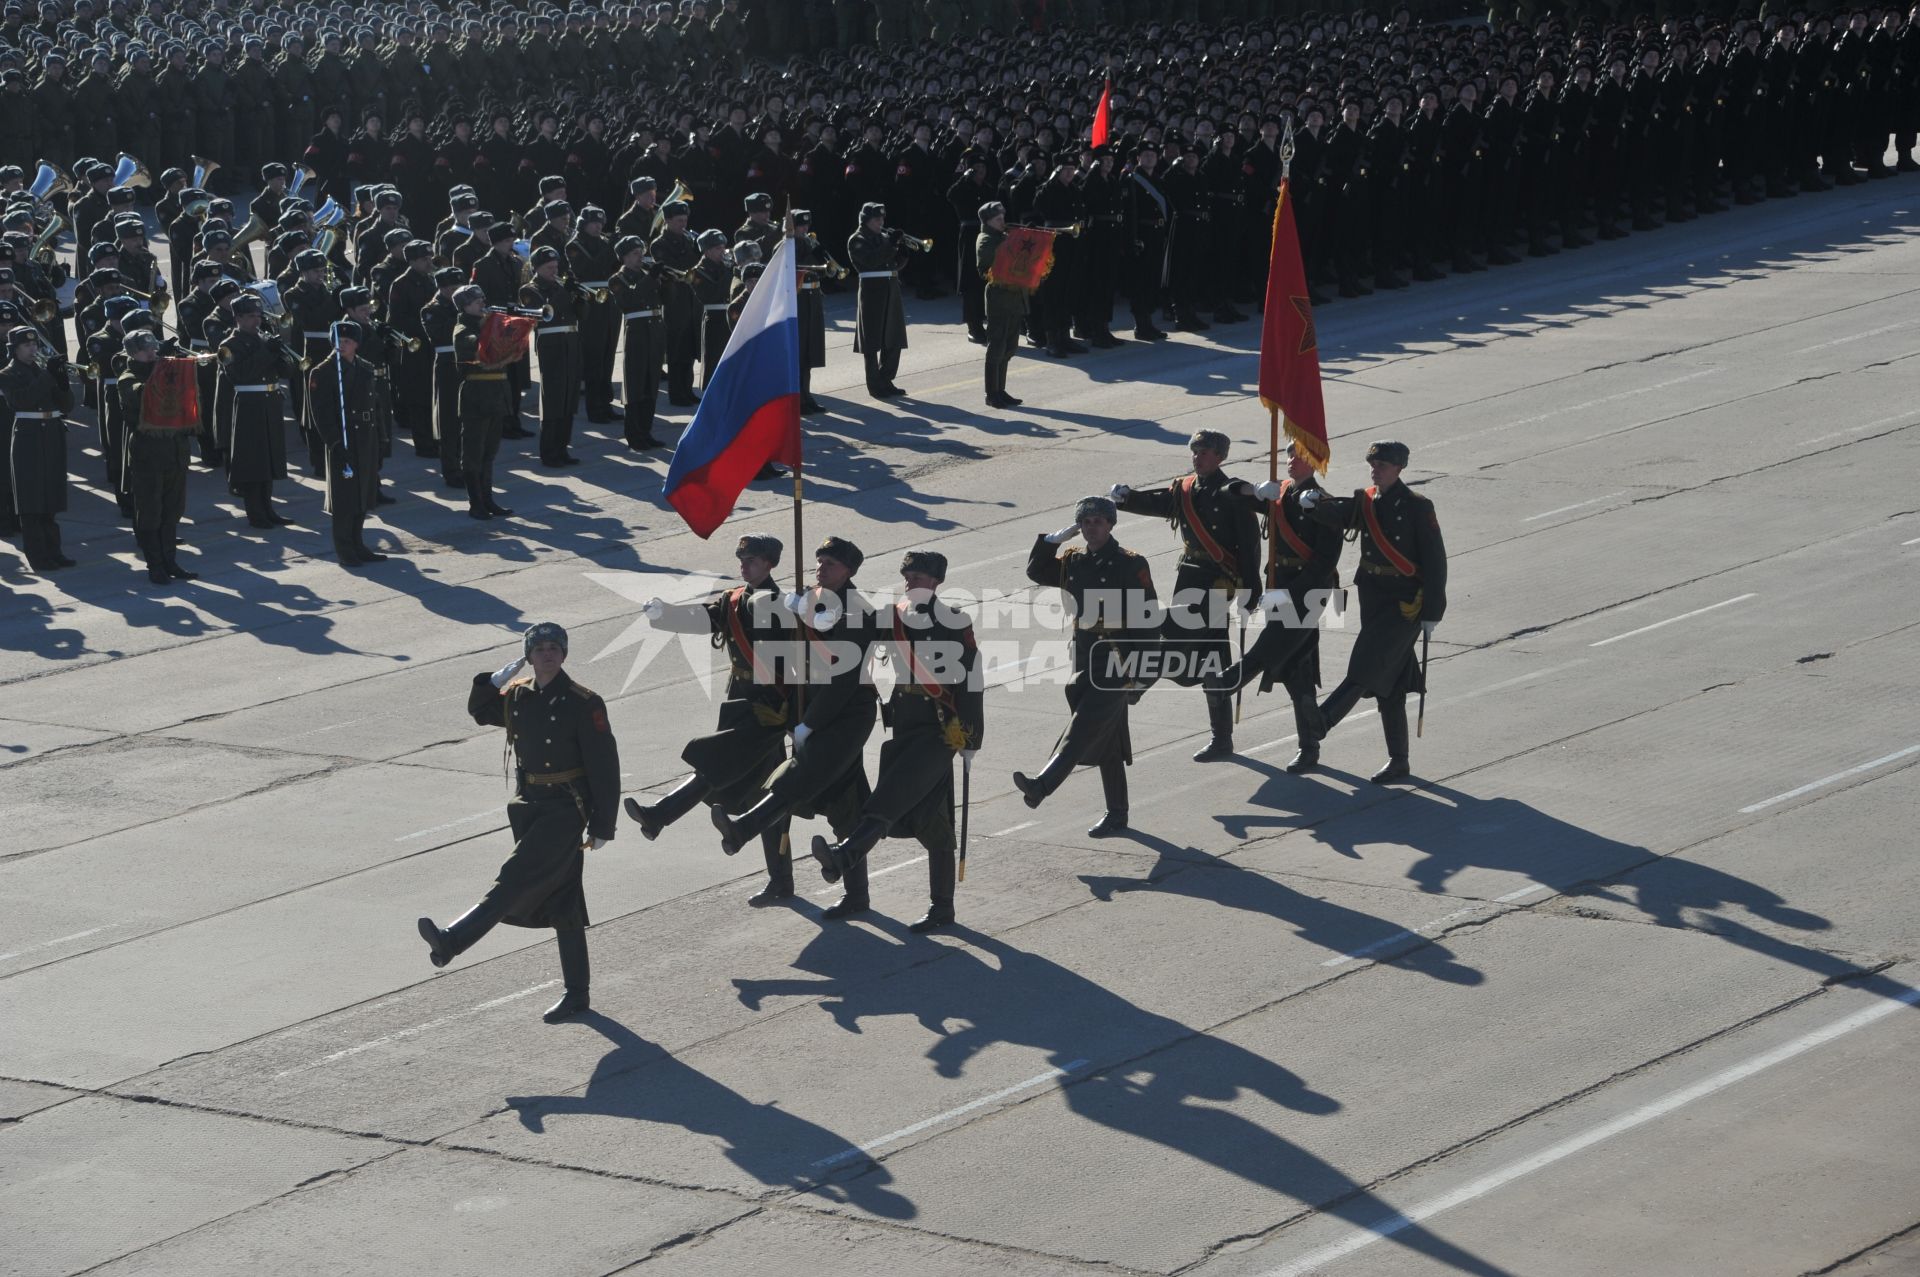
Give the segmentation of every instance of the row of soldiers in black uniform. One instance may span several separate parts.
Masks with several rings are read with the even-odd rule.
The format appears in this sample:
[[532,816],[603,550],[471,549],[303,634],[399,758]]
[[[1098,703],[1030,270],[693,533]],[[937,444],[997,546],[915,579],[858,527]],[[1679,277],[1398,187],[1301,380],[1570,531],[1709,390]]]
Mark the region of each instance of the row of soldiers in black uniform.
[[[1367,453],[1374,484],[1343,498],[1325,492],[1304,453],[1290,458],[1287,480],[1254,485],[1225,475],[1226,436],[1203,430],[1192,438],[1193,471],[1164,487],[1082,498],[1069,527],[1036,537],[1025,570],[1032,585],[1061,591],[1073,629],[1068,725],[1043,769],[1012,776],[1029,807],[1039,807],[1079,765],[1100,769],[1107,811],[1089,834],[1106,838],[1128,830],[1129,708],[1159,676],[1139,653],[1189,657],[1176,681],[1204,688],[1213,732],[1196,762],[1230,759],[1233,698],[1249,683],[1285,686],[1294,705],[1300,748],[1286,770],[1299,775],[1318,765],[1321,739],[1364,697],[1377,700],[1390,760],[1372,779],[1384,785],[1410,777],[1406,696],[1424,690],[1424,657],[1415,649],[1446,612],[1447,560],[1432,503],[1399,481],[1409,454],[1402,443],[1376,442]],[[930,907],[909,929],[919,934],[955,923],[955,883],[964,877],[971,764],[985,737],[984,673],[970,618],[941,598],[948,562],[936,551],[910,550],[901,562],[902,597],[889,608],[872,605],[855,582],[865,556],[850,540],[830,536],[817,548],[812,588],[783,594],[775,578],[784,546],[773,536],[743,536],[735,547],[741,584],[693,605],[650,600],[642,610],[655,629],[706,636],[727,655],[729,678],[713,732],[689,740],[681,755],[691,774],[648,801],[627,797],[623,806],[648,841],[703,806],[728,856],[758,840],[768,881],[747,903],[760,908],[795,898],[793,820],[824,817],[833,833],[810,840],[822,877],[844,893],[822,916],[842,920],[872,908],[866,857],[887,837],[914,837],[927,850]],[[611,840],[618,767],[594,759],[611,751],[604,708],[589,690],[552,682],[566,633],[546,622],[529,632],[522,659],[472,680],[475,721],[504,725],[549,703],[558,731],[516,738],[515,850],[482,903],[448,927],[419,920],[434,966],[443,966],[500,922],[558,930],[568,995],[547,1018],[575,1015],[588,1007],[580,850]],[[1344,538],[1357,539],[1361,628],[1343,680],[1320,702],[1319,618],[1337,587]],[[1121,509],[1167,519],[1183,544],[1171,606],[1161,609],[1147,560],[1112,536]],[[1219,616],[1235,605],[1270,617],[1252,648],[1235,663]],[[893,663],[896,686],[883,706],[870,676],[876,649]],[[871,784],[862,757],[878,721],[891,729]],[[520,671],[546,641],[544,677],[529,684]]]

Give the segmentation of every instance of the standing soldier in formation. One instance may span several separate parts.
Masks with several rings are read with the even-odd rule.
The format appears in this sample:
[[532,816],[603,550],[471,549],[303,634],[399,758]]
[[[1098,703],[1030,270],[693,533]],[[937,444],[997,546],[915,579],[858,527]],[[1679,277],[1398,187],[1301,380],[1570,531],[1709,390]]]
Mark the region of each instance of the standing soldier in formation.
[[331,516],[333,545],[342,565],[351,567],[386,560],[387,556],[369,549],[364,542],[364,521],[378,501],[380,442],[375,415],[375,373],[357,354],[365,333],[358,321],[340,320],[333,325],[334,350],[310,370],[307,379],[307,413],[310,432],[325,443],[327,477],[325,511]]
[[[497,223],[488,228],[489,251],[472,266],[471,281],[483,290],[486,305],[494,307],[514,307],[522,304],[522,286],[527,274],[527,263],[514,249],[515,232],[511,224]],[[510,416],[501,436],[507,439],[527,438],[529,433],[519,426],[520,405],[531,382],[529,356],[524,354],[507,369]]]
[[652,256],[665,274],[664,292],[666,363],[669,404],[675,406],[691,406],[699,401],[693,385],[693,364],[700,347],[702,305],[695,297],[689,275],[701,258],[701,250],[686,229],[691,209],[685,201],[673,200],[661,209],[663,226],[652,245]]
[[1314,491],[1303,492],[1298,501],[1320,525],[1359,535],[1361,554],[1357,574],[1361,606],[1361,630],[1350,657],[1347,675],[1319,707],[1320,722],[1313,733],[1316,743],[1364,697],[1375,697],[1389,753],[1389,763],[1370,778],[1376,783],[1390,783],[1410,776],[1406,697],[1424,690],[1424,671],[1416,642],[1435,628],[1446,610],[1447,559],[1432,501],[1409,490],[1399,479],[1410,455],[1404,443],[1384,441],[1371,444],[1366,457],[1375,483],[1347,498],[1324,498]]
[[1006,206],[997,200],[979,206],[977,216],[980,227],[974,247],[974,262],[978,276],[983,282],[985,350],[985,403],[991,408],[1019,407],[1023,401],[1010,395],[1006,388],[1007,372],[1030,306],[1026,288],[992,280],[994,259],[1006,238]]
[[1167,275],[1169,203],[1160,186],[1159,147],[1144,141],[1133,150],[1134,167],[1122,183],[1120,235],[1123,287],[1134,322],[1134,337],[1139,340],[1162,340],[1167,336],[1153,320],[1162,303]]
[[424,240],[412,239],[402,248],[405,266],[379,298],[387,324],[397,333],[420,344],[418,350],[408,350],[401,360],[392,384],[395,414],[400,425],[407,431],[417,456],[432,459],[440,456],[435,429],[433,403],[435,356],[424,323],[423,310],[437,295],[432,275],[432,246]]
[[435,453],[438,458],[444,486],[464,491],[465,479],[462,465],[458,407],[460,377],[454,349],[454,332],[459,312],[453,301],[454,291],[461,287],[468,276],[456,266],[444,266],[432,271],[429,278],[434,292],[418,311],[420,333],[431,356],[429,392]]
[[556,930],[565,994],[542,1018],[554,1024],[589,1010],[588,913],[583,890],[584,852],[601,848],[616,837],[620,774],[617,747],[603,699],[563,672],[569,636],[557,623],[543,621],[526,631],[522,656],[494,673],[474,676],[467,711],[479,725],[504,727],[515,762],[515,794],[507,808],[515,845],[486,896],[445,930],[423,916],[417,925],[435,967],[443,967],[499,924]]
[[1267,592],[1259,600],[1268,622],[1242,660],[1208,683],[1209,691],[1233,695],[1258,678],[1263,692],[1277,682],[1285,686],[1293,706],[1300,748],[1285,769],[1292,774],[1303,773],[1318,762],[1317,689],[1320,683],[1318,618],[1331,592],[1339,588],[1338,562],[1343,544],[1340,532],[1311,518],[1300,502],[1307,492],[1320,492],[1311,459],[1290,444],[1287,479],[1252,485],[1236,480],[1232,486],[1237,495],[1251,500],[1268,523],[1270,551]]
[[514,419],[514,401],[508,373],[512,361],[481,362],[480,343],[487,315],[487,296],[477,284],[459,288],[451,298],[458,311],[453,357],[461,381],[457,393],[460,467],[468,492],[470,517],[481,520],[512,515],[512,511],[494,500],[493,465],[506,428]]
[[[1217,679],[1232,661],[1229,627],[1235,601],[1250,608],[1258,584],[1259,544],[1256,517],[1222,469],[1231,444],[1225,434],[1202,429],[1190,438],[1193,471],[1165,488],[1138,491],[1117,483],[1108,494],[1120,510],[1166,519],[1181,538],[1182,552],[1176,572],[1173,606],[1168,609],[1165,633],[1168,654],[1184,653],[1187,667],[1172,678],[1182,686],[1204,685]],[[1224,761],[1232,756],[1233,698],[1224,692],[1208,690],[1206,696],[1210,733],[1208,744],[1193,756],[1196,762]]]
[[[1123,834],[1128,826],[1127,766],[1132,762],[1127,708],[1145,689],[1126,667],[1126,660],[1158,647],[1160,630],[1156,596],[1146,558],[1124,548],[1111,536],[1118,512],[1111,498],[1088,495],[1075,506],[1075,524],[1037,538],[1028,557],[1027,578],[1037,586],[1061,589],[1073,616],[1073,681],[1065,691],[1071,718],[1049,761],[1038,775],[1012,774],[1029,808],[1037,808],[1080,763],[1100,768],[1106,809],[1102,819],[1087,832],[1095,838]],[[1058,552],[1057,547],[1079,535],[1087,546]]]
[[[711,816],[727,854],[735,854],[746,842],[794,816],[825,815],[837,837],[851,831],[869,794],[862,754],[876,717],[878,695],[866,674],[868,648],[874,639],[869,606],[852,582],[864,556],[852,542],[829,536],[816,551],[816,588],[806,595],[790,594],[785,602],[796,618],[804,684],[796,694],[803,699],[792,731],[794,755],[777,769],[745,814],[733,819],[716,805]],[[822,913],[829,920],[864,911],[868,903],[848,895]]]
[[887,616],[877,618],[877,643],[890,643],[898,679],[882,715],[893,734],[882,747],[878,777],[851,833],[834,844],[816,835],[811,848],[827,883],[843,882],[846,899],[865,909],[869,901],[866,856],[881,839],[891,836],[915,836],[928,851],[930,903],[927,913],[908,928],[918,934],[954,924],[955,850],[953,762],[956,753],[968,767],[984,739],[983,688],[971,622],[965,614],[942,603],[936,595],[948,568],[945,556],[933,551],[908,551],[900,567],[906,594]]
[[145,389],[160,351],[159,337],[145,330],[134,330],[125,339],[126,368],[117,378],[123,428],[126,432],[126,460],[122,478],[132,505],[132,526],[151,584],[164,585],[173,580],[192,580],[198,575],[179,566],[177,555],[177,527],[183,514],[193,426],[178,428],[148,423],[142,412]]
[[[786,740],[793,713],[792,694],[768,648],[792,641],[791,615],[784,611],[773,575],[782,555],[782,542],[770,536],[741,536],[735,551],[743,583],[701,603],[675,606],[656,598],[649,601],[644,611],[656,630],[706,634],[729,658],[729,678],[714,733],[690,740],[680,756],[695,772],[652,804],[627,797],[624,807],[649,841],[702,802],[719,812],[743,812],[759,795],[776,769],[786,760]],[[794,891],[790,853],[784,846],[789,821],[783,816],[760,832],[769,882],[747,902],[758,908],[792,898]]]
[[784,233],[782,226],[771,221],[773,205],[772,195],[762,192],[748,195],[744,201],[744,209],[748,217],[732,235],[733,242],[745,240],[759,244],[763,255],[762,261],[770,261]]
[[292,523],[272,509],[272,483],[287,478],[287,444],[281,382],[298,383],[304,378],[300,359],[279,335],[264,328],[260,299],[249,296],[238,299],[233,305],[234,327],[218,351],[223,389],[221,412],[228,418],[218,425],[229,489],[242,498],[250,526],[268,530]]
[[[319,250],[307,249],[294,256],[292,267],[299,277],[293,287],[283,291],[283,300],[294,328],[303,344],[302,353],[309,368],[330,356],[330,327],[343,314],[326,283],[327,259]],[[306,378],[296,378],[292,394],[294,415],[300,424],[309,454],[308,469],[311,475],[325,474],[325,439],[311,430],[310,416],[305,410]]]
[[573,422],[580,396],[580,343],[574,291],[560,278],[562,250],[545,244],[532,252],[532,276],[520,290],[518,301],[523,308],[549,308],[552,316],[542,321],[535,334],[540,368],[540,461],[551,469],[580,463],[569,451]]
[[40,332],[22,324],[8,331],[8,362],[0,368],[0,411],[10,423],[10,456],[13,509],[19,521],[23,547],[30,567],[43,574],[76,563],[63,553],[57,516],[68,508],[66,414],[72,410],[73,399],[65,360],[44,355]]
[[690,282],[701,313],[700,327],[701,387],[703,392],[708,388],[730,336],[729,302],[733,284],[733,271],[726,258],[728,243],[725,232],[709,228],[698,236],[697,244],[702,256],[692,270]]
[[612,377],[616,346],[622,327],[619,310],[611,295],[611,281],[617,262],[614,244],[603,235],[607,219],[605,210],[590,204],[582,208],[576,232],[565,248],[568,273],[580,294],[579,374],[589,423],[606,424],[623,416],[612,402]]
[[846,272],[827,252],[812,230],[812,212],[806,209],[795,209],[791,215],[795,232],[794,256],[798,274],[796,293],[801,389],[801,410],[803,414],[816,414],[825,410],[810,392],[813,369],[824,367],[826,360],[825,315],[821,292],[821,278],[843,278]]
[[860,209],[860,226],[848,240],[848,258],[858,277],[858,285],[854,349],[863,355],[868,393],[878,400],[906,394],[895,382],[901,351],[908,345],[903,296],[898,275],[901,252],[898,236],[885,227],[886,207],[870,201]]
[[624,331],[621,364],[624,436],[629,449],[644,451],[664,446],[652,436],[664,353],[661,337],[663,329],[660,289],[648,261],[646,241],[636,234],[625,234],[613,245],[619,267],[609,279],[612,307]]

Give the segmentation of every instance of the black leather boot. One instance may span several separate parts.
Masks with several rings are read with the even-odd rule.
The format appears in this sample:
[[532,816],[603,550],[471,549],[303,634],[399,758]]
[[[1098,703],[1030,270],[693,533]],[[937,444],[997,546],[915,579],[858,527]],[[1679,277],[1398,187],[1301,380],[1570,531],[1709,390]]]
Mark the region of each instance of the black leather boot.
[[543,1020],[552,1025],[588,1012],[590,1008],[589,992],[590,966],[584,928],[571,927],[556,930],[556,940],[558,945],[565,988],[564,996],[543,1014]]
[[816,836],[812,839],[811,853],[820,864],[823,879],[830,884],[837,883],[848,869],[866,856],[889,831],[890,822],[881,817],[863,816],[852,832],[843,840],[830,844],[824,837]]
[[136,532],[137,544],[147,568],[148,579],[152,585],[169,585],[173,579],[166,566],[164,558],[159,551],[156,544],[157,533]]
[[435,967],[443,967],[482,938],[498,923],[503,911],[489,899],[484,899],[444,930],[437,927],[430,918],[422,917],[417,922],[418,933],[430,946],[430,959]]
[[687,779],[653,803],[644,805],[631,797],[624,799],[624,807],[628,815],[640,824],[642,835],[648,840],[655,840],[664,828],[686,814],[711,791],[711,785],[696,774]]
[[1370,778],[1374,783],[1385,784],[1410,777],[1409,741],[1405,694],[1382,698],[1379,702],[1379,714],[1389,754],[1389,763]]
[[1317,705],[1314,710],[1313,735],[1316,742],[1321,739],[1350,712],[1360,698],[1360,687],[1344,680],[1334,690],[1325,701]]
[[1023,795],[1028,808],[1036,808],[1056,790],[1073,768],[1075,759],[1063,750],[1052,757],[1037,776],[1029,777],[1020,772],[1013,773],[1013,782]]
[[1297,753],[1284,769],[1291,774],[1303,774],[1318,765],[1320,753],[1319,746],[1320,735],[1314,733],[1320,724],[1318,708],[1309,689],[1305,695],[1296,696],[1293,701],[1299,744]]
[[1224,761],[1234,756],[1232,735],[1233,721],[1233,700],[1231,694],[1223,692],[1207,692],[1206,698],[1211,736],[1207,745],[1193,755],[1193,761],[1202,762]]
[[712,822],[721,836],[723,852],[728,855],[734,855],[748,842],[759,835],[785,813],[786,803],[769,793],[738,818],[731,818],[718,807],[712,808]]

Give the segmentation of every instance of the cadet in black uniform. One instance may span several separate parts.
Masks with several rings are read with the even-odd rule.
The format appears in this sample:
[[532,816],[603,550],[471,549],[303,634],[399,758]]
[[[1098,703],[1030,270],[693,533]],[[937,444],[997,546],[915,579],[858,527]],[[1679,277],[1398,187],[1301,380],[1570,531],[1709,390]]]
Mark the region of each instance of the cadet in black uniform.
[[281,385],[304,381],[301,357],[276,333],[264,328],[260,299],[248,295],[233,302],[234,327],[219,347],[222,421],[218,423],[229,488],[242,498],[250,526],[267,530],[292,523],[274,510],[271,500],[273,481],[287,479],[287,445]]
[[664,446],[652,436],[664,352],[661,292],[643,239],[636,235],[623,235],[613,247],[620,265],[609,281],[612,305],[624,331],[621,359],[624,434],[628,447],[638,452]]
[[[850,832],[869,795],[862,755],[876,717],[878,695],[866,674],[867,650],[874,638],[870,607],[852,583],[864,555],[851,542],[831,536],[816,551],[816,588],[805,595],[787,595],[788,610],[798,619],[796,641],[805,653],[806,676],[798,722],[793,725],[794,756],[775,770],[760,796],[742,816],[731,818],[717,806],[712,809],[712,820],[729,855],[785,818],[825,815],[837,836]],[[824,911],[823,917],[836,918],[864,910],[866,903],[848,896]]]
[[136,330],[125,337],[126,368],[117,379],[122,426],[126,434],[126,461],[121,475],[132,504],[132,525],[151,584],[164,585],[173,580],[192,580],[198,575],[179,566],[176,553],[178,524],[184,511],[186,483],[194,427],[176,428],[150,424],[142,414],[144,391],[160,351],[160,338],[145,330]]
[[1329,599],[1313,592],[1337,590],[1342,537],[1339,531],[1311,519],[1299,503],[1303,493],[1319,490],[1311,460],[1290,444],[1287,479],[1250,485],[1235,480],[1234,493],[1252,501],[1268,523],[1270,552],[1265,594],[1259,599],[1268,621],[1243,659],[1208,684],[1210,690],[1232,694],[1259,678],[1261,692],[1278,682],[1287,688],[1294,710],[1300,748],[1285,769],[1298,775],[1318,762],[1317,689],[1320,683],[1318,615]]
[[854,349],[864,357],[868,393],[879,400],[906,394],[895,382],[901,350],[908,346],[903,297],[897,272],[903,253],[899,237],[885,227],[886,206],[870,202],[860,209],[860,226],[848,240],[848,258],[858,276],[858,286]]
[[453,338],[454,360],[461,381],[457,392],[460,466],[469,498],[469,517],[481,520],[512,515],[512,511],[493,500],[493,466],[506,425],[514,420],[514,401],[509,376],[510,362],[482,362],[478,353],[486,318],[487,297],[478,285],[466,285],[455,292],[452,299],[459,313]]
[[465,478],[462,466],[458,404],[460,376],[454,350],[454,331],[459,313],[452,297],[468,277],[458,266],[441,266],[429,276],[435,293],[418,311],[419,329],[431,355],[431,401],[435,454],[439,460],[444,486],[464,490]]
[[622,327],[619,309],[611,295],[611,279],[617,264],[615,245],[603,235],[607,219],[604,209],[589,204],[581,210],[576,233],[565,246],[568,273],[580,295],[579,374],[589,423],[604,424],[620,418],[622,412],[612,404],[612,377],[616,346]]
[[575,293],[560,277],[562,251],[550,245],[535,248],[531,260],[533,275],[520,289],[519,304],[527,308],[551,307],[551,318],[542,321],[535,333],[540,372],[540,461],[551,469],[580,463],[569,451],[573,419],[578,407],[580,386],[580,352]]
[[408,350],[401,360],[392,381],[393,409],[398,425],[407,432],[417,456],[430,459],[440,456],[435,432],[433,395],[436,358],[424,324],[423,308],[436,297],[436,287],[431,274],[433,253],[431,244],[415,238],[402,247],[405,269],[392,279],[384,295],[376,299],[382,304],[385,321],[395,332],[419,343],[419,351]]
[[827,882],[843,882],[850,914],[869,905],[866,856],[881,839],[891,836],[915,836],[928,851],[930,907],[908,930],[921,934],[954,923],[955,838],[953,760],[957,753],[968,766],[984,740],[983,688],[971,622],[966,615],[940,602],[936,594],[948,568],[945,556],[931,551],[908,551],[901,565],[905,594],[888,615],[877,619],[876,643],[890,644],[898,679],[882,715],[893,734],[882,747],[879,774],[852,833],[834,844],[816,835],[811,848]]
[[[649,841],[701,802],[725,812],[742,812],[757,798],[773,773],[786,759],[785,739],[792,722],[792,692],[769,654],[775,645],[793,641],[792,619],[785,611],[773,575],[782,555],[782,542],[769,536],[741,536],[735,551],[743,584],[698,604],[676,605],[652,598],[644,611],[655,628],[670,632],[706,634],[729,658],[729,678],[714,733],[690,740],[680,755],[695,773],[650,804],[627,797],[624,808]],[[759,907],[791,898],[794,892],[791,858],[781,845],[789,827],[784,816],[760,832],[769,882],[747,903]]]
[[1026,288],[994,281],[990,278],[995,257],[1006,238],[1006,207],[995,200],[977,208],[978,231],[974,248],[974,263],[983,288],[984,331],[986,338],[985,367],[985,403],[994,408],[1018,407],[1023,402],[1006,391],[1007,371],[1030,307]]
[[515,847],[482,901],[444,930],[423,916],[417,925],[435,967],[443,967],[498,924],[555,929],[566,994],[542,1016],[552,1024],[589,1010],[589,964],[585,930],[589,922],[583,887],[584,852],[601,848],[615,838],[620,779],[617,747],[602,697],[571,680],[562,668],[567,654],[567,632],[554,622],[540,622],[526,631],[522,657],[492,674],[474,676],[467,709],[478,724],[504,727],[515,758],[515,794],[507,809]]
[[[1222,470],[1231,442],[1220,431],[1200,430],[1189,441],[1195,470],[1165,488],[1138,491],[1117,483],[1108,494],[1120,510],[1166,519],[1180,536],[1183,551],[1176,571],[1174,605],[1168,609],[1165,632],[1167,653],[1184,652],[1188,665],[1172,679],[1183,687],[1213,682],[1233,660],[1229,630],[1234,602],[1250,609],[1258,586],[1259,544],[1257,519]],[[1193,756],[1196,762],[1220,761],[1232,757],[1233,701],[1227,693],[1209,690],[1206,695],[1210,734],[1209,743]]]
[[796,298],[798,311],[801,390],[801,409],[804,414],[820,413],[825,410],[810,392],[813,369],[824,367],[826,360],[825,320],[821,279],[844,279],[847,270],[830,256],[812,230],[812,211],[797,208],[791,214],[796,234],[794,252],[798,275]]
[[23,324],[11,329],[7,335],[9,362],[0,369],[0,414],[11,422],[10,454],[13,507],[20,524],[23,548],[30,566],[41,574],[76,563],[63,554],[57,516],[66,510],[68,495],[66,415],[74,407],[66,362],[57,356],[45,357],[40,332]]
[[[1050,760],[1036,777],[1015,772],[1012,779],[1030,808],[1037,808],[1080,763],[1099,766],[1107,811],[1088,832],[1093,838],[1122,834],[1128,827],[1127,765],[1132,761],[1126,711],[1144,689],[1117,660],[1158,648],[1160,623],[1155,611],[1156,598],[1147,559],[1120,546],[1112,535],[1118,509],[1108,497],[1088,496],[1075,505],[1075,524],[1037,538],[1028,559],[1027,576],[1036,585],[1061,589],[1074,615],[1073,658],[1074,680],[1065,691],[1071,716]],[[1086,548],[1057,553],[1057,546],[1079,535],[1086,539]]]
[[1321,705],[1318,739],[1340,721],[1362,697],[1375,697],[1390,756],[1387,766],[1371,776],[1376,783],[1388,783],[1409,776],[1406,694],[1423,690],[1416,640],[1439,624],[1446,609],[1447,557],[1432,502],[1408,489],[1398,478],[1410,457],[1406,444],[1382,441],[1371,444],[1367,456],[1375,484],[1349,498],[1322,498],[1312,491],[1301,495],[1300,504],[1322,525],[1359,534],[1361,556],[1357,574],[1361,607],[1361,630],[1351,654],[1346,676]]
[[690,208],[685,202],[674,200],[661,209],[664,225],[652,244],[652,256],[663,272],[666,356],[669,404],[675,406],[691,406],[699,401],[693,385],[693,363],[700,350],[701,311],[687,275],[701,259],[701,251],[686,229]]
[[[521,287],[527,276],[527,264],[514,249],[514,229],[508,224],[494,224],[488,230],[489,250],[474,263],[471,269],[472,283],[482,288],[487,306],[513,307],[521,304]],[[530,355],[523,355],[507,369],[510,419],[503,430],[502,439],[530,438],[530,433],[519,426],[520,405],[531,382]]]
[[[330,325],[343,314],[326,284],[327,258],[317,250],[307,248],[294,257],[292,267],[299,275],[295,287],[283,291],[282,299],[287,309],[295,333],[302,344],[302,354],[310,368],[331,354]],[[292,396],[294,415],[301,425],[309,456],[308,473],[318,475],[325,472],[326,439],[311,430],[309,414],[305,410],[305,377],[295,379]]]
[[717,229],[707,229],[696,240],[702,256],[691,272],[691,284],[701,312],[700,349],[702,371],[701,390],[708,388],[731,333],[729,304],[733,283],[733,270],[726,258],[728,243],[725,233]]
[[732,241],[749,240],[759,245],[763,254],[763,261],[770,261],[784,233],[782,226],[772,221],[773,199],[768,193],[758,192],[746,197],[743,203],[747,218],[732,235]]
[[310,433],[325,442],[327,479],[325,509],[332,516],[332,539],[337,554],[344,567],[383,561],[388,557],[364,545],[364,521],[377,502],[380,444],[374,406],[375,371],[356,356],[364,334],[360,323],[343,319],[332,326],[335,350],[308,372],[306,408]]

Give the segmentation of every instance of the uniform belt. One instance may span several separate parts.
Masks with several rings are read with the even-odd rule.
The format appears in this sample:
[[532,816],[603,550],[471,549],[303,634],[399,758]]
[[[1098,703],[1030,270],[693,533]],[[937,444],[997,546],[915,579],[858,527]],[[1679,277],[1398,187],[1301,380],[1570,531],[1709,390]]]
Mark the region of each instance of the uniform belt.
[[801,283],[797,287],[801,290],[805,290],[820,291],[820,285],[816,282]]
[[585,768],[575,768],[552,773],[540,773],[522,772],[525,783],[539,785],[558,785],[584,778],[586,774]]
[[579,286],[586,289],[603,289],[610,288],[610,281],[604,280],[599,281],[582,281]]
[[578,331],[578,326],[573,324],[557,325],[536,328],[536,335],[574,333]]
[[465,374],[468,381],[503,381],[507,378],[505,372],[478,372]]
[[303,331],[302,336],[309,340],[320,340],[322,341],[330,339],[330,332],[324,331]]
[[730,307],[730,303],[710,303],[703,305],[703,312],[727,311]]
[[13,415],[17,419],[54,420],[61,419],[63,414],[57,411],[15,411]]
[[450,344],[445,346],[434,346],[431,350],[436,354],[451,354],[455,352],[455,347]]
[[646,309],[622,313],[625,320],[652,318],[657,316],[658,311],[653,309]]
[[189,339],[189,349],[205,350],[211,349],[210,343],[200,339]]
[[235,393],[268,393],[277,391],[280,387],[277,382],[276,383],[237,385],[232,388]]
[[858,278],[862,280],[871,279],[878,279],[893,278],[897,272],[890,270],[884,271],[863,271],[858,273]]
[[1389,564],[1379,564],[1363,561],[1359,565],[1358,570],[1363,574],[1379,576],[1394,577],[1409,580],[1418,580],[1417,576],[1409,577],[1399,572],[1398,569]]

